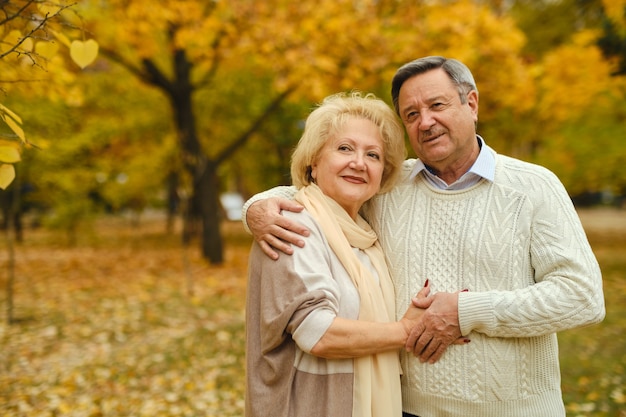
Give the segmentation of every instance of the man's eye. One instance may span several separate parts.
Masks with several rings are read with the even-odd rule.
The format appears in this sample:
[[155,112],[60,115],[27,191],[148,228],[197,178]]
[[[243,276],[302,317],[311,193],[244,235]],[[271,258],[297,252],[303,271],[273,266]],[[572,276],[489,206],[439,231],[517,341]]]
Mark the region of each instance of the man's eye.
[[412,122],[416,120],[418,118],[419,114],[418,112],[414,111],[406,114],[405,119],[408,122]]

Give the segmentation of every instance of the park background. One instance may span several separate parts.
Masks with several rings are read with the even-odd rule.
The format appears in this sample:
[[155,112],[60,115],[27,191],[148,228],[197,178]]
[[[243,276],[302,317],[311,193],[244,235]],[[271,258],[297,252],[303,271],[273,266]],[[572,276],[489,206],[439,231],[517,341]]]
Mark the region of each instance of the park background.
[[603,271],[608,316],[602,324],[559,334],[564,394],[569,416],[626,416],[626,323],[626,210],[626,0],[485,0],[463,1],[343,0],[293,1],[209,0],[82,0],[72,1],[0,0],[0,179],[4,241],[0,243],[0,416],[239,416],[243,415],[245,289],[247,254],[252,241],[237,220],[228,220],[219,198],[233,195],[245,198],[270,186],[289,183],[289,156],[302,131],[302,123],[310,109],[326,95],[339,91],[371,91],[390,104],[389,83],[398,65],[427,54],[459,58],[473,70],[481,97],[478,131],[496,151],[548,167],[560,177],[575,202]]

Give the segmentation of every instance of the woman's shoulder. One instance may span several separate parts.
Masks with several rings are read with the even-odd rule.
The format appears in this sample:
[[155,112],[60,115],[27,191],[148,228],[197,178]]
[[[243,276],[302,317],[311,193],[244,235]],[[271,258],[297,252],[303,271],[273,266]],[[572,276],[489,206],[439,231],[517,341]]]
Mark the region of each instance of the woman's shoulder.
[[319,224],[307,209],[304,209],[300,212],[292,212],[284,210],[280,213],[284,216],[289,219],[297,222],[301,224],[310,230],[311,234],[310,236],[313,237],[317,236],[319,240],[320,236],[324,241],[323,233]]
[[281,214],[285,217],[292,220],[300,222],[315,223],[316,223],[315,219],[313,218],[306,208],[299,212],[294,212],[285,210],[281,211]]

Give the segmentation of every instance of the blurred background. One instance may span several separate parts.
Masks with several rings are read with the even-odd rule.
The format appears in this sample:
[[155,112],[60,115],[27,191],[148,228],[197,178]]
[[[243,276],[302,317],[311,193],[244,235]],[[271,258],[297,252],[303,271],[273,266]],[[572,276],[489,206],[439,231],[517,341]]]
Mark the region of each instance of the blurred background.
[[[51,1],[20,0],[0,3],[1,21],[0,102],[22,119],[26,140],[37,147],[24,147],[16,183],[1,195],[6,200],[19,193],[19,214],[28,210],[39,225],[74,231],[98,213],[128,211],[139,216],[148,209],[165,210],[171,217],[186,212],[188,234],[199,233],[204,257],[219,264],[223,256],[218,224],[223,215],[219,195],[234,192],[244,198],[274,185],[289,183],[289,154],[300,136],[303,120],[314,104],[333,92],[356,90],[374,93],[389,102],[390,79],[399,65],[424,55],[442,55],[463,60],[474,72],[481,97],[479,132],[496,151],[548,166],[560,177],[578,205],[608,204],[623,205],[626,188],[626,27],[623,0],[336,1],[165,1],[111,0]],[[84,68],[72,60],[73,46],[96,46],[98,53]],[[13,132],[0,122],[0,137],[6,138]]]
[[[605,219],[591,240],[600,255],[614,278],[611,296],[624,298],[624,264],[615,261],[626,248],[624,228],[610,228],[623,223],[626,194],[626,0],[299,0],[199,0],[0,0],[0,163],[2,225],[6,231],[5,279],[6,297],[1,297],[9,325],[0,327],[6,354],[0,357],[0,381],[18,388],[0,388],[0,403],[6,399],[5,415],[241,415],[241,368],[242,294],[245,290],[245,258],[250,241],[238,222],[241,204],[253,194],[278,184],[289,184],[289,159],[310,108],[331,92],[357,90],[374,93],[390,104],[390,81],[397,67],[420,56],[439,55],[461,59],[474,73],[480,94],[479,132],[496,151],[548,167],[560,177],[579,210],[596,209],[586,225]],[[84,405],[79,398],[63,409],[63,390],[83,385],[76,367],[54,374],[64,389],[50,398],[40,379],[12,377],[33,340],[48,341],[37,350],[56,349],[84,313],[71,299],[57,298],[60,283],[72,276],[71,290],[85,295],[83,308],[88,310],[95,296],[111,290],[105,283],[126,284],[130,273],[141,297],[130,300],[120,293],[123,316],[136,318],[133,325],[96,330],[111,305],[103,307],[96,319],[80,328],[99,351],[103,369],[86,371],[111,398],[135,387],[155,386],[137,375],[136,358],[124,363],[121,381],[105,366],[115,346],[125,346],[127,336],[152,318],[187,312],[174,322],[154,320],[170,330],[182,323],[199,322],[198,343],[181,342],[186,349],[214,343],[216,351],[202,353],[211,357],[231,348],[240,353],[217,363],[192,364],[197,352],[180,359],[181,345],[161,349],[170,353],[141,368],[162,376],[169,359],[178,367],[228,371],[210,382],[186,381],[176,373],[165,390],[171,393],[183,387],[223,392],[198,404],[175,393],[130,409],[101,400],[99,407]],[[624,327],[620,324],[601,336],[613,341],[611,370],[604,381],[589,376],[600,368],[566,377],[570,415],[623,416],[625,343],[608,337]],[[588,336],[573,342],[591,360],[601,347]],[[157,250],[180,249],[173,264],[161,265],[168,257]],[[113,258],[113,249],[127,249],[126,258]],[[24,386],[41,388],[21,398]],[[151,253],[151,265],[134,264]],[[36,324],[22,324],[23,317],[34,318]],[[93,386],[84,402],[93,404]],[[108,266],[94,267],[109,257]],[[41,310],[46,295],[48,312]],[[78,251],[72,259],[68,247]]]

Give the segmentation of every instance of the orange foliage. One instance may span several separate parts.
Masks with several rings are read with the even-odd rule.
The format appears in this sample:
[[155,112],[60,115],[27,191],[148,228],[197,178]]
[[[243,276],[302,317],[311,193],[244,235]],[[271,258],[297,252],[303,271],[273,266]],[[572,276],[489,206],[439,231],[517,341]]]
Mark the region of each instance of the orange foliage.
[[558,125],[566,121],[583,116],[585,109],[591,106],[595,107],[611,105],[603,101],[602,96],[610,90],[614,82],[611,77],[612,68],[611,63],[606,61],[598,47],[594,44],[597,34],[590,31],[585,31],[574,36],[574,42],[556,49],[547,55],[539,67],[538,84],[541,91],[541,95],[537,110],[543,126],[548,127]]

